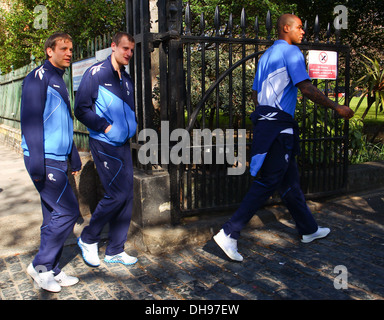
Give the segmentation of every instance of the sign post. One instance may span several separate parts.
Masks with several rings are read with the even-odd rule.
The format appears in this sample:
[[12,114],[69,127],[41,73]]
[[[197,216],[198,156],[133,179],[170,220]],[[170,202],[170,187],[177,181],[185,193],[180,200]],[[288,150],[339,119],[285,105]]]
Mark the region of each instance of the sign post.
[[337,80],[337,52],[333,51],[309,50],[308,53],[308,73],[311,79],[320,79]]
[[95,57],[92,57],[87,59],[72,63],[72,71],[73,87],[73,91],[77,91],[80,84],[80,82],[85,71],[95,63],[96,63],[96,61]]

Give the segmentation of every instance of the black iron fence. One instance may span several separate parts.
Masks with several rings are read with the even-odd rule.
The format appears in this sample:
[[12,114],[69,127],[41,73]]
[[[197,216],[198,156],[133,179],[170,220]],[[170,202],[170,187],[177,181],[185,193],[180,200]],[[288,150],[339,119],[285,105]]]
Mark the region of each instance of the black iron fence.
[[[134,72],[138,88],[137,103],[140,129],[152,128],[158,133],[159,141],[157,152],[152,163],[143,167],[149,172],[154,169],[168,170],[171,181],[171,200],[174,223],[184,216],[215,210],[232,209],[237,206],[245,194],[251,181],[249,170],[250,143],[252,139],[251,124],[248,118],[254,107],[251,98],[251,89],[258,58],[273,42],[273,22],[269,13],[264,21],[255,16],[254,31],[251,37],[246,31],[246,11],[241,11],[240,26],[234,27],[232,14],[224,19],[217,8],[213,19],[214,25],[207,28],[204,15],[200,15],[200,23],[193,27],[192,20],[193,14],[188,4],[184,8],[181,0],[170,1],[158,0],[158,33],[150,32],[148,2],[131,0],[127,11],[128,29],[137,39],[135,68]],[[299,122],[302,153],[298,158],[303,188],[308,197],[340,191],[344,188],[347,177],[348,124],[333,113],[299,96],[296,117]],[[308,50],[323,50],[336,51],[338,55],[338,81],[312,81],[327,94],[333,93],[338,101],[340,86],[348,88],[349,78],[349,47],[340,44],[338,32],[332,34],[330,26],[323,33],[319,27],[319,22],[315,21],[312,35],[308,34],[308,22],[304,21],[306,35],[300,47],[305,56]],[[176,134],[167,141],[159,140],[163,131]],[[138,150],[146,141],[137,140],[135,145]],[[154,68],[151,63],[158,58],[158,67]],[[188,151],[182,150],[181,146],[188,146]],[[163,161],[172,158],[177,161]]]
[[[135,84],[135,98],[138,130],[131,143],[135,166],[153,175],[159,170],[169,172],[172,216],[175,223],[184,216],[216,210],[233,209],[239,204],[248,189],[251,179],[249,172],[249,159],[252,136],[251,124],[247,116],[254,110],[251,98],[251,89],[258,59],[273,42],[273,22],[269,13],[264,20],[255,17],[252,36],[248,34],[244,9],[240,14],[240,25],[234,26],[232,16],[221,17],[218,8],[213,17],[213,26],[207,27],[204,15],[197,17],[199,23],[193,24],[193,15],[189,6],[183,6],[182,0],[157,0],[157,18],[151,16],[148,0],[127,0],[127,30],[135,37],[136,43],[134,59],[130,66],[130,72]],[[346,186],[348,159],[348,121],[341,120],[332,110],[327,110],[299,96],[295,117],[299,122],[302,154],[298,157],[302,187],[308,198],[340,191]],[[327,94],[338,100],[342,93],[348,105],[349,63],[349,46],[340,44],[338,32],[332,33],[330,26],[322,32],[316,19],[312,34],[308,33],[308,21],[304,26],[306,33],[303,43],[298,46],[305,56],[309,50],[335,51],[338,55],[338,80],[316,80],[312,82]],[[80,60],[94,55],[96,51],[108,47],[112,38],[107,35],[90,42],[87,48],[77,48],[74,58]],[[85,128],[75,120],[75,137],[77,145],[84,150],[87,146],[88,136]],[[148,163],[139,156],[148,141],[148,136],[141,134],[149,128],[157,137],[154,149],[144,153]],[[155,33],[151,22],[156,20],[158,29]],[[3,113],[0,117],[10,117]]]

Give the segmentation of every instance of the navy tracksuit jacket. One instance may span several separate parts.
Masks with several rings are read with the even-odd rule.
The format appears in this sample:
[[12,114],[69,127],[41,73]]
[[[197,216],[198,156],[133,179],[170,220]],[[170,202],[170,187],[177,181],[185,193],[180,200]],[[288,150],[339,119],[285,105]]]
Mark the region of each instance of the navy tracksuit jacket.
[[[121,80],[119,74],[114,70],[110,55],[107,59],[90,67],[84,74],[75,98],[75,115],[79,121],[86,125],[90,134],[90,146],[99,176],[105,191],[105,195],[100,201],[92,215],[90,225],[85,228],[81,235],[82,241],[89,244],[99,242],[99,236],[105,224],[109,222],[109,241],[106,251],[106,255],[114,255],[123,252],[131,217],[133,200],[133,170],[129,139],[135,134],[137,125],[134,106],[134,87],[131,79],[124,69],[121,70]],[[112,127],[108,133],[103,133],[111,123]]]
[[34,267],[41,271],[48,271],[53,270],[56,276],[60,271],[58,265],[64,243],[80,214],[77,200],[69,183],[67,175],[67,160],[69,160],[73,171],[81,170],[81,161],[73,140],[73,121],[68,92],[63,79],[64,70],[54,67],[47,59],[44,64],[27,75],[23,82],[21,101],[21,113],[22,147],[27,170],[35,186],[40,193],[43,216],[43,223],[41,229],[41,242],[39,250],[33,261]]
[[[223,227],[225,233],[235,239],[239,238],[240,232],[246,225],[256,212],[275,191],[278,190],[282,199],[289,211],[295,221],[298,232],[301,235],[311,234],[317,231],[318,226],[306,203],[300,184],[298,168],[295,158],[299,151],[298,127],[296,122],[290,114],[273,107],[259,105],[251,115],[251,119],[254,126],[250,170],[253,176],[259,175],[253,183],[238,209],[230,219]],[[280,133],[287,129],[293,129],[293,134]]]

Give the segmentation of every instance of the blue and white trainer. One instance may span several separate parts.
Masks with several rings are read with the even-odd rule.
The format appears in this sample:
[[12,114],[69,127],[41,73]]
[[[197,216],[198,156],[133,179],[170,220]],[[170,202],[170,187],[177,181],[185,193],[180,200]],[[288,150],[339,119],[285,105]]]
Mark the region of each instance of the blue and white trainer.
[[104,261],[108,263],[121,263],[124,265],[131,265],[135,264],[138,260],[136,257],[130,256],[125,252],[123,251],[122,253],[114,255],[105,255]]
[[89,265],[93,267],[98,267],[100,264],[100,260],[98,254],[98,243],[88,244],[84,243],[81,239],[81,237],[79,237],[77,242],[82,252],[82,255],[85,262]]

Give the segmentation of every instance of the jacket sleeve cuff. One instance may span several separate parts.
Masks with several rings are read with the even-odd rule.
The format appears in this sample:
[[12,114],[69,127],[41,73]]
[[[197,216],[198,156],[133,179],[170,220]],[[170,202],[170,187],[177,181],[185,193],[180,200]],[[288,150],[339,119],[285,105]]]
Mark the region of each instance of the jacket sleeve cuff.
[[81,160],[77,149],[74,143],[73,142],[72,150],[69,156],[70,163],[72,171],[80,171],[82,166]]

